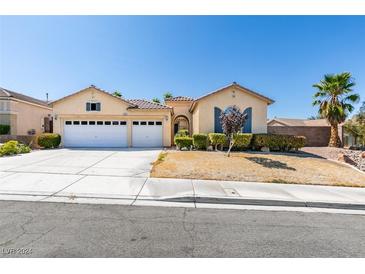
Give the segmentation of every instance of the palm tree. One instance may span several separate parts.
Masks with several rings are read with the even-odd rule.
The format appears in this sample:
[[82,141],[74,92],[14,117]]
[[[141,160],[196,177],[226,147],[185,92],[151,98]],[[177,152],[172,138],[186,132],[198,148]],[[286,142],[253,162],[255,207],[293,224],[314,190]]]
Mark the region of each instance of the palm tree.
[[352,93],[355,84],[350,73],[346,72],[339,74],[328,74],[318,83],[312,86],[318,89],[314,96],[313,106],[319,105],[319,115],[324,116],[331,126],[331,134],[329,144],[330,147],[341,147],[341,142],[338,133],[338,124],[343,123],[350,112],[352,112],[354,108],[352,104],[359,101],[359,95]]
[[152,99],[152,102],[160,104],[161,103],[160,100],[161,99],[159,99],[155,97],[155,98]]
[[112,93],[112,95],[120,98],[122,97],[122,94],[118,91],[116,91]]
[[172,98],[173,96],[171,92],[167,92],[163,94],[164,100]]

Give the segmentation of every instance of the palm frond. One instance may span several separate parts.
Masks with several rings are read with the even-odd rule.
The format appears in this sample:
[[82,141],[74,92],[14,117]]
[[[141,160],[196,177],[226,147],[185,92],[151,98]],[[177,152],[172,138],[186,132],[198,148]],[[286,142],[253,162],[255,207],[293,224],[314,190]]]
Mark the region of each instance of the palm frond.
[[360,99],[360,98],[359,94],[352,94],[347,96],[342,100],[345,101],[349,101],[353,103],[357,103]]

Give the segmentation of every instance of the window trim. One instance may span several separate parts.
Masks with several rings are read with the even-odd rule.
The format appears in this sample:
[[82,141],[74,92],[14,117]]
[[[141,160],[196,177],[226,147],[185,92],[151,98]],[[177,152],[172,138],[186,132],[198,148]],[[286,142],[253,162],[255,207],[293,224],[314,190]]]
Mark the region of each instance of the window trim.
[[[86,102],[86,112],[100,112],[101,110],[101,102]],[[95,110],[92,110],[92,104],[95,104]]]

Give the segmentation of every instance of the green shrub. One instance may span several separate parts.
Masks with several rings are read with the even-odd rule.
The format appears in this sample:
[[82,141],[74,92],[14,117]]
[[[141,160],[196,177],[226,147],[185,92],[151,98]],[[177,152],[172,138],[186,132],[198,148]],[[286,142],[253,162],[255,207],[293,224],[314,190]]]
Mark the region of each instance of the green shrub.
[[200,149],[207,149],[208,143],[208,138],[207,134],[193,134],[193,144],[195,148]]
[[19,153],[18,146],[19,145],[18,141],[12,140],[11,140],[2,145],[0,149],[0,155],[14,155]]
[[0,156],[9,155],[14,155],[18,154],[27,153],[31,152],[31,151],[30,147],[19,142],[15,140],[11,140],[7,142],[0,147]]
[[189,131],[186,129],[182,129],[178,131],[175,135],[175,137],[184,137],[189,136]]
[[5,135],[10,133],[10,125],[6,125],[0,124],[0,135]]
[[217,146],[220,145],[222,149],[223,147],[227,141],[226,135],[222,133],[209,133],[208,136],[210,144],[212,144],[217,150]]
[[306,137],[304,136],[293,136],[292,147],[293,149],[297,150],[305,146],[306,142]]
[[253,134],[245,133],[240,133],[235,135],[234,136],[234,143],[233,148],[240,150],[248,148],[250,146]]
[[31,148],[28,146],[20,143],[19,145],[18,143],[18,153],[22,154],[25,153],[29,153],[31,152]]
[[57,148],[60,144],[61,140],[61,136],[58,134],[48,133],[44,133],[40,135],[39,135],[37,139],[37,142],[39,146],[46,148]]
[[272,151],[289,151],[293,149],[297,150],[305,145],[306,139],[304,136],[282,135],[270,134],[255,134],[253,138],[253,140],[252,144],[255,149],[260,149],[263,147],[267,147]]
[[175,137],[175,141],[174,139],[176,145],[179,149],[186,148],[190,149],[193,144],[193,138],[185,136],[183,137]]

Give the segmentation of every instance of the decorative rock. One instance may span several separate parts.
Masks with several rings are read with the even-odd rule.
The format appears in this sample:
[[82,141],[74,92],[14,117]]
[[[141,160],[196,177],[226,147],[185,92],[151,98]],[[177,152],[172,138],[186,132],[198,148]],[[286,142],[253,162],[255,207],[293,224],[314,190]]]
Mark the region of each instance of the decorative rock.
[[365,159],[365,151],[361,153],[361,158]]
[[188,151],[189,149],[185,147],[181,148],[181,151]]
[[342,162],[356,166],[357,166],[357,163],[347,155],[343,153],[340,153],[338,157],[338,161]]
[[341,162],[345,162],[344,156],[346,156],[342,153],[339,153],[338,155],[338,159],[337,160]]
[[262,147],[261,150],[263,152],[270,152],[270,149],[267,147]]
[[212,147],[211,145],[207,147],[207,151],[213,151],[213,145]]

